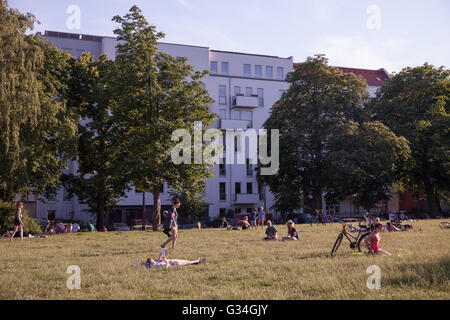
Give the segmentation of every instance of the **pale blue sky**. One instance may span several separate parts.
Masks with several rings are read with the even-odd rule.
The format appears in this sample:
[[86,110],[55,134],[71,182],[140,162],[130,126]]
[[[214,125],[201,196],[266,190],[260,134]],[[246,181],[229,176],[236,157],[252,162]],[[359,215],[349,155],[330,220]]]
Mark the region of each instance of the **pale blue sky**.
[[[114,36],[112,31],[116,26],[110,19],[117,14],[124,16],[134,3],[141,8],[148,21],[166,34],[165,42],[206,46],[212,49],[274,55],[283,57],[294,56],[294,62],[300,62],[317,53],[325,53],[330,60],[330,65],[350,67],[377,69],[383,67],[390,72],[399,72],[403,67],[421,65],[425,62],[450,68],[450,1],[446,0],[409,1],[403,0],[236,0],[25,0],[9,0],[9,6],[16,8],[23,12],[30,12],[36,15],[41,24],[36,27],[36,31],[50,30],[108,36]],[[81,28],[77,30],[69,30],[66,24],[69,15],[65,12],[70,5],[78,5],[81,11]],[[374,11],[367,12],[368,8],[374,5],[379,9],[380,19],[376,19]],[[368,28],[368,21],[376,24],[378,20],[380,29]]]

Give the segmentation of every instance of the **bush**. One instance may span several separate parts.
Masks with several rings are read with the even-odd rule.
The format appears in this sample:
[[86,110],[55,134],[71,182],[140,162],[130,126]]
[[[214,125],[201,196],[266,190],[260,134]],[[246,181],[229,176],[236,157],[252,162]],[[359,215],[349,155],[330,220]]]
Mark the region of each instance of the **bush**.
[[[14,230],[14,217],[16,210],[15,203],[4,202],[0,200],[0,231],[2,234],[9,230],[10,231]],[[30,218],[27,214],[26,210],[22,210],[23,215],[22,216],[22,220],[24,224],[24,230],[33,234],[40,234],[43,232],[41,226],[36,219]]]

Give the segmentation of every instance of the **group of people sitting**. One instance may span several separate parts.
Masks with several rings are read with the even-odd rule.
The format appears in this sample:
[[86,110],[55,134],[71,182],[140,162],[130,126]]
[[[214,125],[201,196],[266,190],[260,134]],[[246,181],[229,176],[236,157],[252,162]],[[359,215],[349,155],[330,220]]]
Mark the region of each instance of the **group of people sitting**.
[[45,230],[45,234],[69,234],[79,232],[95,232],[96,230],[95,226],[89,221],[86,225],[82,225],[81,221],[74,222],[70,222],[65,224],[61,221],[54,221],[48,220],[47,225]]

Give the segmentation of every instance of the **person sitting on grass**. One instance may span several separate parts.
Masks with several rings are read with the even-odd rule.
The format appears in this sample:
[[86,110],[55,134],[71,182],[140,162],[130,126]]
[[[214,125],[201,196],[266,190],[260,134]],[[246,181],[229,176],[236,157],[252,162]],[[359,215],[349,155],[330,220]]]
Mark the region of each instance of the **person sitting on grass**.
[[242,230],[250,229],[250,227],[251,227],[249,222],[248,221],[248,216],[246,216],[241,220],[240,220],[238,224],[242,227]]
[[206,258],[199,258],[196,260],[192,261],[188,260],[176,259],[168,259],[168,252],[166,248],[161,248],[161,251],[159,259],[157,260],[150,258],[147,259],[146,263],[142,263],[147,267],[149,268],[160,267],[164,267],[166,268],[171,267],[184,266],[198,264],[207,262]]
[[386,230],[389,232],[398,232],[402,231],[402,230],[396,227],[389,221],[390,222],[387,222],[386,226]]
[[292,220],[288,220],[287,223],[288,232],[288,236],[282,238],[282,241],[289,240],[295,240],[295,241],[299,240],[298,233],[294,225],[294,223]]
[[271,221],[269,219],[267,222],[267,226],[268,226],[265,232],[266,233],[266,237],[262,240],[271,241],[277,241],[277,229],[273,226]]
[[56,234],[61,234],[66,233],[66,226],[60,221],[59,220],[56,224],[55,229]]
[[226,228],[226,230],[228,230],[232,229],[232,227],[228,222],[225,216],[224,218],[223,216],[222,221],[221,228]]
[[379,254],[379,253],[388,255],[388,256],[392,255],[388,252],[380,248],[380,233],[382,232],[383,228],[383,224],[382,224],[378,222],[374,225],[374,229],[372,233],[368,236],[365,239],[365,241],[367,248],[371,254]]

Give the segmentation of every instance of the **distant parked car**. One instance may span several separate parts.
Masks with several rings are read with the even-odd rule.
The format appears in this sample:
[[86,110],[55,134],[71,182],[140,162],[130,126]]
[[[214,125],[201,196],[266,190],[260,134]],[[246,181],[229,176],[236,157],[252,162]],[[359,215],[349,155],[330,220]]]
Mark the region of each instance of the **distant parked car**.
[[130,231],[130,229],[128,225],[124,223],[114,223],[113,226],[113,230],[116,231]]
[[311,223],[313,220],[314,222],[314,218],[311,214],[307,213],[292,213],[287,215],[287,220],[291,220],[295,223]]

